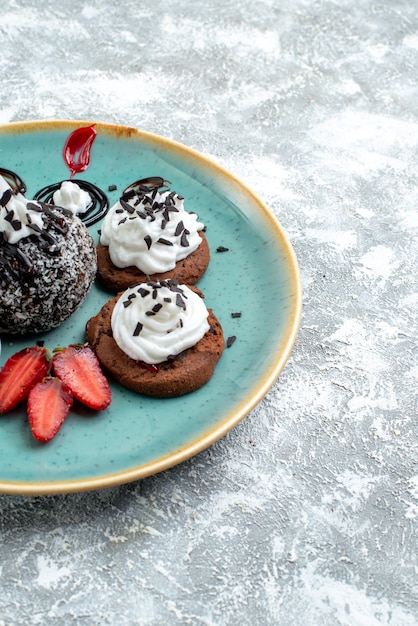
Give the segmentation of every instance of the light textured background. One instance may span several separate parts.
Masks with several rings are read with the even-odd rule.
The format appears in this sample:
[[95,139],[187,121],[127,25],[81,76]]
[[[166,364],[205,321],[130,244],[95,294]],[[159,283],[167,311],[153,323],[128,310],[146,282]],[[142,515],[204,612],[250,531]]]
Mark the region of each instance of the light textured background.
[[410,626],[418,624],[417,518],[418,514],[417,421],[418,119],[418,4],[405,0],[219,0],[187,2],[178,0],[0,1],[0,123],[30,119],[79,118],[126,124],[169,137],[210,155],[247,183],[272,209],[290,236],[300,263],[304,290],[304,314],[296,346],[281,378],[256,409],[223,440],[182,465],[141,482],[93,493],[37,498],[0,496],[0,625],[199,625]]

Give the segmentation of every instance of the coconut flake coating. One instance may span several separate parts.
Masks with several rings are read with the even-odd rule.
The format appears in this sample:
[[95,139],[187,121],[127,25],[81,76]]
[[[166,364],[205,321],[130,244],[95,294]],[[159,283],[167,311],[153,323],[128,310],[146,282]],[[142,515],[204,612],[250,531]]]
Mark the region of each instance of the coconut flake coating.
[[[36,235],[24,238],[11,246],[0,240],[0,333],[20,334],[32,332],[36,333],[46,331],[58,326],[72,315],[83,302],[96,276],[97,264],[95,246],[92,238],[87,229],[78,217],[57,209],[53,210],[59,212],[61,223],[65,225],[62,231],[53,229],[54,247],[53,253],[42,248]],[[13,258],[20,260],[14,263]]]

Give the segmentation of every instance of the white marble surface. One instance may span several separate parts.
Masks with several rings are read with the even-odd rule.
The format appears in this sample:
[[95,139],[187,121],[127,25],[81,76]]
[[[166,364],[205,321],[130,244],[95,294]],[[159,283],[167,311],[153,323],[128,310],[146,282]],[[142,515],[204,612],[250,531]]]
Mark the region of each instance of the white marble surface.
[[300,262],[304,292],[304,314],[296,346],[280,379],[256,409],[219,443],[182,465],[140,482],[98,492],[49,497],[0,496],[0,625],[74,625],[321,626],[410,626],[418,624],[417,310],[418,300],[418,4],[405,0],[222,0],[186,2],[179,0],[38,0],[1,0],[0,123],[33,119],[76,118],[128,124],[175,139],[215,158],[244,181],[270,206],[289,234]]

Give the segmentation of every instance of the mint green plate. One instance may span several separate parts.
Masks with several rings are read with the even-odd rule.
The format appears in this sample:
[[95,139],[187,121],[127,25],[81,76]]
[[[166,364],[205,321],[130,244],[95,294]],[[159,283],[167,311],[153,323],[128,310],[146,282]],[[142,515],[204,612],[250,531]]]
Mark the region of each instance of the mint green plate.
[[[298,266],[293,250],[279,223],[264,204],[244,185],[232,175],[204,156],[176,142],[132,128],[96,123],[97,136],[91,151],[91,164],[83,174],[76,176],[97,185],[107,194],[112,205],[126,186],[139,178],[156,175],[172,181],[171,188],[184,196],[186,209],[197,213],[207,227],[206,233],[212,252],[209,268],[199,283],[208,306],[212,308],[223,326],[225,337],[237,336],[231,348],[226,348],[209,383],[194,393],[175,399],[152,399],[135,394],[112,382],[112,403],[106,411],[95,413],[77,408],[69,416],[55,439],[47,444],[39,444],[30,434],[24,405],[7,415],[0,416],[0,492],[14,494],[53,494],[102,488],[140,479],[178,464],[206,448],[238,424],[265,395],[280,374],[292,349],[299,326],[301,306],[301,290]],[[44,186],[70,177],[62,156],[65,140],[76,127],[90,125],[92,121],[36,121],[9,124],[0,128],[0,166],[18,173],[26,184],[28,199]],[[12,353],[41,339],[48,348],[84,341],[85,322],[98,311],[111,295],[95,284],[82,306],[63,326],[42,335],[12,339],[3,336],[0,367]],[[89,228],[96,240],[99,223]],[[228,248],[227,252],[216,252],[219,245]],[[109,185],[117,185],[117,191],[108,192]],[[231,313],[240,311],[241,318],[232,318]]]

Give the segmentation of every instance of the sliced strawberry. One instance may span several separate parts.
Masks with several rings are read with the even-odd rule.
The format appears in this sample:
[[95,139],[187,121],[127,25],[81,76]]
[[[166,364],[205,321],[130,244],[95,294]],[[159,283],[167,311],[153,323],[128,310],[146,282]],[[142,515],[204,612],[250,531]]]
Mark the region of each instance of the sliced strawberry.
[[26,399],[32,387],[46,376],[50,369],[50,363],[48,359],[48,353],[46,348],[37,346],[33,346],[24,349],[11,356],[6,362],[0,372],[0,413],[5,413],[11,410],[21,402]]
[[56,350],[52,360],[52,367],[55,375],[67,384],[75,398],[90,408],[97,410],[101,410],[107,407],[111,401],[111,391],[107,380],[101,368],[98,360],[92,349],[86,344],[82,345],[71,345],[62,349]]
[[31,390],[29,394],[27,407],[29,424],[34,438],[40,441],[45,442],[49,441],[57,434],[69,412],[73,402],[73,397],[68,387],[59,379],[55,377],[47,377],[42,382],[38,382]]

